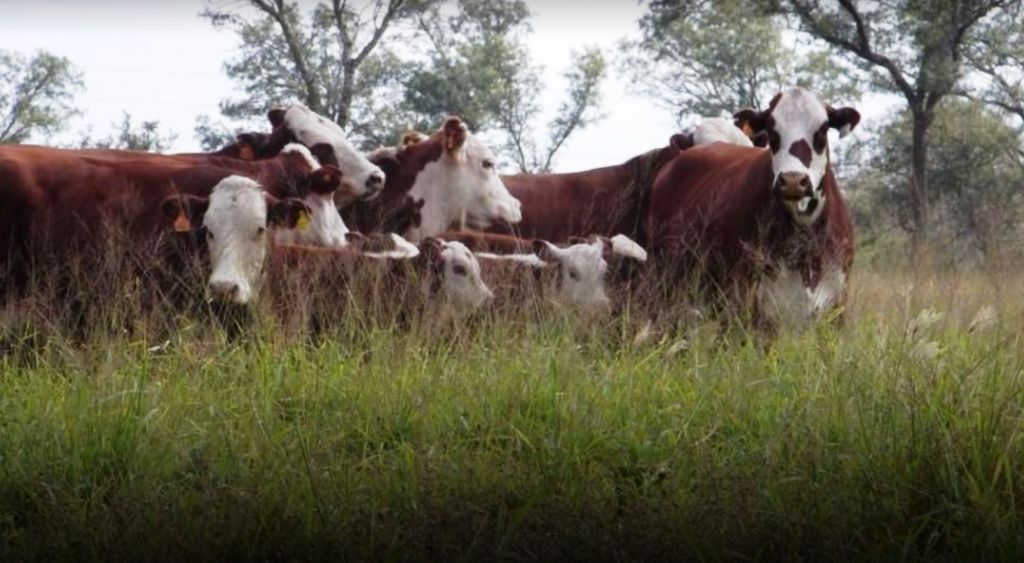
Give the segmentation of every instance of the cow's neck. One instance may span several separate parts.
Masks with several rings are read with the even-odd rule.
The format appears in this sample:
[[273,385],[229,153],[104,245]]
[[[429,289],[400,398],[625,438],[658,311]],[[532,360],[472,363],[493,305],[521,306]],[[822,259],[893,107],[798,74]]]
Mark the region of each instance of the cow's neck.
[[421,211],[426,202],[416,201],[410,194],[419,176],[428,165],[441,159],[443,155],[443,145],[436,135],[430,139],[391,154],[384,154],[376,157],[371,155],[370,161],[384,170],[386,178],[386,184],[380,196],[369,202],[360,202],[346,207],[344,217],[351,227],[363,232],[391,232],[406,234],[422,225]]

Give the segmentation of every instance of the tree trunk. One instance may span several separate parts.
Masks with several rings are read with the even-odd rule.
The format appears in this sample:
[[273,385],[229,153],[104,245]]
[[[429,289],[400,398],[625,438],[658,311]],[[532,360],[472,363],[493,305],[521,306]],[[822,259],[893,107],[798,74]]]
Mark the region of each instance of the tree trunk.
[[927,111],[914,109],[913,114],[912,157],[912,171],[910,185],[910,198],[913,230],[912,239],[915,250],[920,249],[927,239],[929,224],[929,207],[927,185],[927,165],[928,133],[931,117]]

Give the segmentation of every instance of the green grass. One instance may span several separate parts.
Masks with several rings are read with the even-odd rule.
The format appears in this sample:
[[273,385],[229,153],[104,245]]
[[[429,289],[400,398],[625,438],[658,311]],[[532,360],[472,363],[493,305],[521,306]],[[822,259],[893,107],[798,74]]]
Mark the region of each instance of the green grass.
[[[108,332],[79,344],[48,334],[0,358],[0,561],[72,559],[231,560],[373,559],[394,560],[661,560],[666,559],[1019,560],[1024,554],[1024,336],[1024,291],[1019,278],[923,278],[916,281],[864,274],[857,277],[846,325],[782,334],[769,346],[705,322],[636,338],[641,321],[499,318],[428,330],[396,330],[353,322],[318,340],[289,334],[264,315],[246,337],[233,341],[203,322],[180,319],[165,348],[151,352],[167,338]],[[5,317],[6,342],[19,342],[38,329],[14,312]],[[969,332],[971,317],[985,304],[999,311],[996,325]],[[910,328],[925,307],[945,313],[934,325]]]

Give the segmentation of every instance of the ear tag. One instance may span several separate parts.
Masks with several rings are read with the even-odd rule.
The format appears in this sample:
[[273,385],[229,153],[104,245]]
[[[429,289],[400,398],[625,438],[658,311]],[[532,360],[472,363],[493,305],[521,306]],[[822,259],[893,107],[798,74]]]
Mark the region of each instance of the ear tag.
[[174,231],[180,233],[188,232],[192,229],[188,218],[182,210],[176,218],[174,222]]
[[295,228],[300,231],[304,231],[310,228],[310,219],[308,213],[304,210],[299,212],[298,220],[297,219]]

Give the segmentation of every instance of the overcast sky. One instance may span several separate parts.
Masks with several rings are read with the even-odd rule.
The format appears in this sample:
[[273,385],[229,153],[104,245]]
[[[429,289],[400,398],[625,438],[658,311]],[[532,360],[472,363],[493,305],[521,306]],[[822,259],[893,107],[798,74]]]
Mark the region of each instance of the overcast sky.
[[[27,53],[41,48],[69,58],[84,73],[85,89],[75,101],[84,114],[70,125],[68,133],[51,140],[69,142],[91,127],[95,138],[111,134],[113,122],[119,121],[123,112],[128,111],[136,121],[159,120],[163,128],[178,134],[173,151],[198,150],[192,129],[197,114],[218,115],[218,101],[232,94],[233,84],[223,73],[223,63],[235,51],[235,35],[225,30],[218,31],[197,15],[205,5],[204,0],[1,0],[5,14],[0,20],[0,48]],[[544,92],[540,98],[547,112],[554,112],[566,89],[560,75],[569,64],[570,50],[589,44],[603,47],[610,60],[616,55],[615,47],[620,40],[635,33],[642,9],[634,0],[601,0],[582,3],[544,0],[526,0],[534,14],[529,46],[536,62],[545,66]],[[604,84],[604,120],[574,135],[559,154],[555,167],[562,172],[615,164],[665,143],[676,128],[670,113],[648,100],[628,93],[625,80],[612,61],[609,80]],[[313,0],[300,2],[312,6]]]

